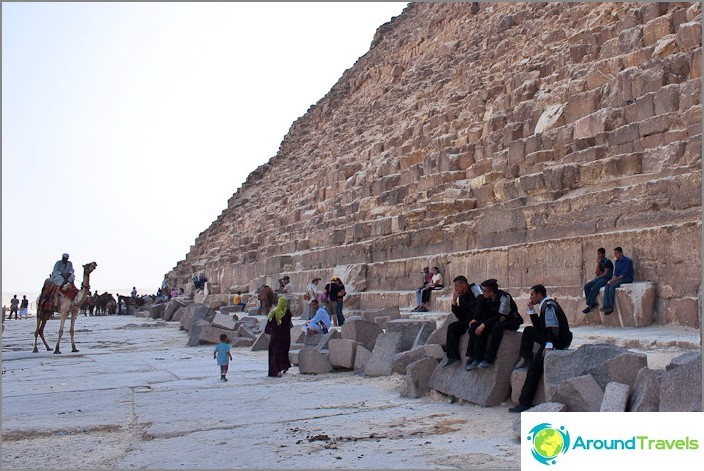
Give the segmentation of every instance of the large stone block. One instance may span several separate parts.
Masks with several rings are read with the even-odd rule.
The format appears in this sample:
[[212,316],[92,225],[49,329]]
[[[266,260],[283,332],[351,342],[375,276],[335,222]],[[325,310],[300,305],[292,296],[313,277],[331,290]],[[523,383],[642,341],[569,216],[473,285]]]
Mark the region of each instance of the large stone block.
[[676,35],[677,44],[681,50],[685,51],[697,48],[702,45],[702,27],[701,20],[697,21],[693,21],[681,24],[680,25]]
[[367,349],[361,345],[358,345],[356,351],[354,368],[355,372],[359,374],[363,374],[366,365],[370,357],[372,352]]
[[[180,302],[173,299],[167,302],[164,309],[163,318],[166,321],[171,321],[176,311],[180,308],[185,306]],[[177,318],[173,320],[178,320]]]
[[165,303],[160,303],[150,306],[150,309],[149,307],[150,317],[153,319],[163,318],[164,313],[166,305]]
[[690,360],[685,363],[668,370],[663,374],[660,386],[660,397],[659,412],[693,412],[702,411],[702,367],[701,352],[697,353],[699,354],[686,356]]
[[389,321],[386,325],[386,333],[397,332],[401,333],[401,351],[411,350],[414,346],[423,345],[432,332],[436,329],[436,322],[432,320],[398,319]]
[[237,332],[240,337],[249,338],[256,340],[258,336],[258,335],[244,325],[240,325],[238,328]]
[[407,351],[398,353],[394,356],[393,371],[400,374],[405,374],[408,365],[423,358],[432,358],[439,361],[445,358],[445,353],[441,346],[436,344],[431,344],[427,345],[422,345]]
[[250,338],[240,337],[234,337],[231,341],[231,345],[234,347],[252,347],[255,342],[256,341]]
[[211,324],[212,326],[228,330],[235,330],[237,322],[230,316],[226,314],[220,313],[216,313]]
[[356,341],[348,339],[331,339],[328,344],[329,354],[329,360],[333,367],[338,368],[353,369],[355,362],[355,356],[358,343]]
[[366,363],[364,369],[364,374],[371,377],[382,376],[390,376],[393,372],[394,355],[401,350],[402,340],[402,332],[389,332],[383,333],[378,337],[374,348],[369,359]]
[[307,347],[317,348],[319,350],[328,348],[328,342],[332,339],[336,339],[340,338],[340,334],[338,330],[332,329],[328,333],[324,334],[314,334],[306,333],[305,335],[304,342]]
[[190,331],[191,325],[198,320],[206,320],[209,324],[215,316],[215,311],[211,310],[207,305],[200,303],[192,303],[187,308],[188,314],[181,317],[181,325],[185,330]]
[[637,374],[628,402],[626,410],[630,412],[659,412],[660,390],[660,386],[663,370],[653,370],[647,367],[643,367]]
[[425,357],[408,364],[404,372],[406,376],[400,394],[403,397],[410,397],[415,398],[422,397],[430,391],[429,380],[438,363],[437,359],[430,357]]
[[197,319],[190,323],[188,332],[189,336],[187,346],[196,346],[200,345],[201,335],[204,329],[210,326],[209,322],[202,319]]
[[[511,403],[518,404],[522,388],[524,384],[527,374],[527,368],[521,368],[513,371],[510,376],[511,392]],[[533,398],[533,404],[540,404],[545,403],[545,390],[544,381],[539,381],[536,391]]]
[[321,374],[333,371],[333,367],[329,359],[329,353],[326,351],[322,351],[315,348],[306,347],[298,352],[298,366],[300,374]]
[[521,334],[516,332],[505,332],[497,353],[497,359],[491,367],[486,369],[478,368],[469,372],[465,371],[464,366],[466,359],[465,354],[467,342],[467,335],[463,336],[460,346],[462,360],[447,368],[438,365],[430,379],[430,387],[442,393],[454,396],[482,406],[492,406],[497,405],[506,400],[509,396],[511,384],[510,379],[514,367],[519,359],[519,354]]
[[[251,351],[257,351],[268,350],[270,341],[270,335],[262,332],[254,341],[251,345]],[[243,337],[246,338],[251,338],[249,337]]]
[[366,310],[362,312],[362,318],[369,322],[376,322],[376,317],[383,317],[388,316],[392,319],[401,319],[400,312],[398,306],[393,306],[378,310]]
[[223,313],[230,314],[236,313],[244,311],[243,310],[241,305],[234,305],[232,306],[222,306],[218,309]]
[[592,375],[602,389],[610,382],[618,382],[632,386],[639,370],[647,365],[647,355],[632,352],[622,347],[610,344],[585,344],[574,350],[554,350],[547,352],[545,356],[544,377],[547,401],[554,401],[553,395],[562,383],[568,379],[588,374]]
[[440,345],[444,348],[446,348],[446,341],[448,326],[453,322],[457,321],[456,317],[453,313],[449,313],[440,326],[434,331],[430,335],[426,341],[426,344],[436,344]]
[[[182,316],[188,312],[186,307],[184,306],[179,306],[173,314],[170,320],[176,322],[180,322]],[[182,330],[186,330],[183,327],[182,328]]]
[[551,398],[551,402],[560,402],[565,404],[570,412],[599,412],[603,401],[604,393],[594,377],[590,374],[580,376],[573,377],[561,383]]
[[304,327],[301,325],[296,325],[292,327],[290,332],[291,344],[305,343],[304,342],[306,334]]
[[[523,412],[537,412],[541,413],[552,412],[567,412],[567,405],[557,402],[544,402],[546,403],[541,403]],[[518,414],[518,417],[514,420],[513,429],[514,434],[517,439],[521,440],[521,418],[522,414]]]
[[372,322],[359,319],[348,319],[343,325],[341,329],[341,338],[344,339],[353,340],[360,343],[369,350],[373,350],[378,335],[384,331],[376,322]]
[[229,339],[232,339],[234,334],[232,331],[213,326],[212,324],[203,327],[199,339],[199,344],[218,344],[220,341],[220,335],[223,334],[227,335]]
[[[635,282],[620,285],[616,290],[614,309],[613,313],[607,316],[599,312],[600,318],[605,325],[625,327],[643,327],[651,325],[654,321],[656,317],[656,301],[657,295],[656,284],[652,282]],[[602,288],[597,297],[597,301],[601,307],[603,304],[604,288]]]
[[600,412],[625,412],[626,410],[628,400],[631,386],[619,383],[612,382],[607,384],[604,392],[604,396],[600,408]]

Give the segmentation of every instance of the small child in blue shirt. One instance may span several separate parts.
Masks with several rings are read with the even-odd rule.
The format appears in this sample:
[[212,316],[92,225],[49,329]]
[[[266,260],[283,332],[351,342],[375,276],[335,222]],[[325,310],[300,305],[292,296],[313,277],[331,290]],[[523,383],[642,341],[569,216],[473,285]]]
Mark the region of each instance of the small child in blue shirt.
[[221,381],[226,382],[228,381],[226,377],[229,365],[229,361],[232,360],[232,356],[230,352],[231,346],[228,337],[224,333],[220,335],[220,343],[215,347],[214,352],[214,359],[217,359],[217,363],[220,367],[221,377]]

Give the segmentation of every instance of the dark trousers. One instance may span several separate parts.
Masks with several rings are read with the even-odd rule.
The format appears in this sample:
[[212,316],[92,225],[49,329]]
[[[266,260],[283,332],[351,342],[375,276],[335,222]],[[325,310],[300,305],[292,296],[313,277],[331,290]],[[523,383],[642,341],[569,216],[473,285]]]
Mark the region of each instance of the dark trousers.
[[423,304],[425,304],[429,303],[430,299],[431,293],[433,290],[438,290],[442,289],[441,285],[436,287],[430,287],[422,289],[421,294],[421,299]]
[[461,359],[459,351],[459,345],[461,337],[467,332],[468,324],[468,320],[459,320],[449,324],[446,337],[446,347],[448,359]]
[[503,335],[504,330],[510,330],[515,331],[521,326],[521,319],[517,317],[507,319],[506,320],[497,322],[489,328],[485,328],[481,335],[476,335],[476,330],[480,323],[473,324],[468,328],[470,337],[467,354],[468,358],[480,361],[485,360],[492,363],[496,358],[497,354]]
[[605,277],[598,277],[585,284],[584,289],[586,305],[590,307],[596,307],[596,299],[599,293],[601,287],[606,286],[609,279]]
[[[528,407],[532,407],[533,399],[544,371],[544,347],[547,341],[546,332],[538,330],[531,326],[526,326],[522,334],[520,350],[520,354],[529,364],[525,381],[519,399],[520,404]],[[571,340],[566,340],[556,339],[553,346],[557,349],[565,349],[569,347]],[[541,346],[534,356],[533,352],[534,343],[537,343]]]

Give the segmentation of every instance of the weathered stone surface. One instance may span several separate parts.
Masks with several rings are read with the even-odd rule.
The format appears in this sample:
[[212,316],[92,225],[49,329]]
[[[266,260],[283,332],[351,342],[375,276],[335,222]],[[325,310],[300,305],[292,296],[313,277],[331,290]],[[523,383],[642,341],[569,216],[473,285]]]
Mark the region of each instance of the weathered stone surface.
[[701,352],[697,355],[689,355],[686,357],[689,361],[666,371],[663,375],[660,386],[660,395],[659,412],[689,412],[702,411],[702,367]]
[[158,303],[160,304],[155,304],[149,307],[150,317],[153,319],[163,318],[166,305],[165,303]]
[[333,329],[325,334],[314,334],[306,333],[305,335],[304,342],[306,346],[318,349],[327,349],[329,341],[333,339],[340,339],[340,331]]
[[[600,313],[600,318],[603,324],[625,327],[643,327],[651,325],[656,320],[656,287],[655,283],[649,282],[635,282],[631,283],[623,284],[616,289],[614,312],[607,316]],[[603,305],[604,288],[602,288],[597,298],[599,305]]]
[[599,412],[603,401],[604,392],[591,374],[587,374],[570,378],[561,383],[551,398],[551,402],[559,402],[564,403],[567,407],[569,412]]
[[[510,376],[511,392],[511,402],[514,404],[518,404],[522,388],[524,384],[527,373],[527,368],[521,368],[513,371]],[[545,399],[545,390],[544,381],[539,381],[533,400],[533,404],[539,405],[546,402]]]
[[571,378],[591,374],[596,381],[600,388],[605,388],[609,382],[618,382],[632,386],[639,370],[647,365],[647,355],[632,352],[624,348],[609,344],[586,344],[575,350],[552,350],[545,355],[544,376],[546,395],[546,400],[551,401],[555,400],[553,395],[563,382]]
[[[567,412],[567,405],[557,402],[545,402],[537,405],[525,411],[526,412],[539,412],[543,413],[550,412]],[[520,440],[521,438],[521,415],[523,414],[518,414],[518,417],[514,420],[513,427],[513,431],[516,438]]]
[[302,325],[296,325],[291,328],[290,334],[291,338],[291,344],[304,343],[306,333]]
[[242,306],[238,305],[234,305],[232,306],[222,306],[219,308],[220,312],[225,313],[235,313],[242,312]]
[[[187,313],[187,308],[184,306],[179,306],[173,314],[171,320],[170,318],[171,321],[180,322],[181,319],[183,315]],[[183,327],[182,330],[184,330]]]
[[449,324],[458,320],[453,313],[449,313],[439,327],[433,332],[430,335],[426,341],[426,344],[438,344],[445,348],[446,344],[447,331]]
[[428,383],[431,376],[438,364],[437,359],[430,357],[425,357],[408,364],[404,372],[406,376],[400,394],[403,397],[409,397],[416,398],[421,397],[428,393],[430,389]]
[[353,319],[348,319],[343,325],[341,329],[341,338],[352,340],[359,342],[367,349],[372,351],[377,338],[383,331],[377,323],[363,320]]
[[393,371],[400,374],[405,374],[408,365],[423,358],[432,358],[439,361],[445,358],[445,353],[441,346],[436,344],[430,344],[428,345],[422,345],[407,351],[398,353],[394,356],[393,367]]
[[200,345],[200,341],[203,330],[210,326],[209,322],[203,319],[194,319],[190,324],[188,332],[189,336],[187,346],[195,346]]
[[497,359],[491,367],[486,369],[478,368],[467,373],[464,368],[466,360],[465,354],[468,336],[463,336],[460,346],[462,360],[447,368],[438,365],[430,379],[430,387],[442,393],[454,396],[482,406],[492,406],[497,405],[509,398],[510,390],[510,378],[514,367],[519,359],[521,333],[506,331],[497,353]]
[[347,339],[331,339],[328,344],[329,354],[329,360],[334,368],[354,369],[355,361],[355,356],[358,343],[356,341]]
[[356,351],[354,369],[355,372],[359,374],[364,374],[365,367],[371,356],[372,352],[367,349],[361,345],[358,345]]
[[[163,318],[166,321],[170,321],[173,317],[175,312],[180,308],[185,305],[176,300],[173,299],[167,302],[164,309]],[[172,320],[178,320],[177,318]]]
[[226,314],[220,313],[216,313],[211,324],[213,327],[217,327],[222,329],[231,330],[235,330],[236,322],[232,317]]
[[401,351],[411,350],[414,346],[423,345],[432,332],[436,329],[436,322],[433,320],[396,319],[395,319],[386,323],[386,333],[397,332],[401,333]]
[[632,412],[659,412],[660,390],[660,386],[663,370],[653,370],[647,367],[643,367],[638,373],[630,394],[626,410]]
[[629,385],[613,382],[609,382],[606,386],[603,399],[600,408],[600,412],[626,412],[627,404],[631,387]]
[[321,374],[333,371],[333,367],[329,360],[329,355],[327,351],[322,351],[315,348],[306,347],[298,352],[298,367],[301,374]]
[[666,371],[670,371],[678,367],[686,365],[692,361],[700,361],[701,357],[701,351],[694,351],[692,352],[688,352],[678,356],[672,359],[665,367]]
[[211,324],[203,327],[200,334],[199,339],[199,344],[217,344],[221,341],[219,338],[221,334],[226,334],[231,341],[234,337],[232,331],[216,327]]
[[374,348],[369,358],[366,362],[364,368],[364,374],[371,377],[382,376],[390,376],[393,372],[394,355],[401,350],[403,337],[401,332],[387,332],[379,335]]
[[238,328],[237,332],[240,337],[250,338],[254,340],[256,340],[258,336],[258,335],[244,325],[240,325]]
[[183,330],[190,331],[191,326],[195,321],[202,320],[207,320],[209,324],[216,314],[205,305],[200,303],[193,303],[188,306],[185,313],[181,317],[180,322]]
[[396,319],[400,319],[400,312],[398,306],[393,306],[378,310],[367,310],[362,312],[363,319],[369,322],[376,322],[377,317],[389,317],[393,320]]
[[[251,351],[257,351],[268,350],[269,346],[270,339],[270,335],[262,332],[254,341],[251,345]],[[245,338],[252,339],[249,337],[243,337]]]

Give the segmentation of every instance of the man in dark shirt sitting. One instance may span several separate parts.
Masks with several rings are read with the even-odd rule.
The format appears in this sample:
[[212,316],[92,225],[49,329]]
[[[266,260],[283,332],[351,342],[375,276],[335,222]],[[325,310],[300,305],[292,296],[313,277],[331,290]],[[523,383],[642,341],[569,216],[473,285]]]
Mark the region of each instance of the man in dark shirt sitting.
[[586,314],[588,313],[597,306],[596,299],[601,288],[606,285],[612,276],[614,265],[606,256],[604,247],[597,250],[597,256],[595,272],[596,277],[584,285],[585,299],[587,306],[582,312]]
[[453,283],[454,287],[451,308],[452,312],[458,320],[450,324],[448,327],[446,339],[447,357],[447,361],[443,368],[447,367],[460,360],[459,346],[460,338],[466,333],[469,326],[469,322],[473,319],[477,299],[482,297],[481,291],[476,283],[469,284],[465,276],[460,275],[453,279]]

